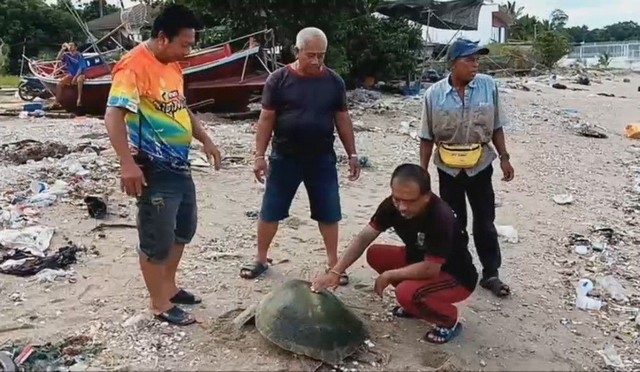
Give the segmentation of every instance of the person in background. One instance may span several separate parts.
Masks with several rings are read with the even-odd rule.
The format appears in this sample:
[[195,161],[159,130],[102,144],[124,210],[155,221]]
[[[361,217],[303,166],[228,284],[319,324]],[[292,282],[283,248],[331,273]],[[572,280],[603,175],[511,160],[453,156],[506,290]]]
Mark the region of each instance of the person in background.
[[77,49],[75,43],[71,42],[62,44],[61,50],[59,52],[56,59],[62,61],[66,69],[67,74],[62,78],[58,84],[58,95],[60,95],[61,89],[66,86],[73,85],[77,85],[77,106],[81,108],[82,102],[82,96],[83,86],[85,79],[86,62],[82,54]]
[[[500,101],[497,83],[490,76],[478,73],[480,56],[488,54],[488,49],[479,47],[476,43],[460,37],[450,45],[447,57],[451,67],[451,74],[428,88],[423,102],[420,152],[421,165],[426,171],[435,148],[434,163],[438,170],[440,196],[452,207],[460,222],[468,242],[466,196],[469,200],[473,217],[473,236],[477,252],[483,267],[480,285],[500,297],[510,295],[510,289],[499,277],[498,269],[501,265],[501,255],[497,232],[495,226],[495,197],[492,181],[493,169],[492,162],[498,157],[504,181],[510,182],[515,176],[506,147],[503,128],[505,120]],[[491,141],[496,150],[490,146]]]
[[[448,342],[461,331],[462,325],[459,321],[458,310],[454,304],[467,299],[475,289],[478,275],[465,241],[464,234],[451,208],[441,199],[432,193],[428,174],[418,164],[402,164],[395,169],[391,177],[391,195],[383,200],[368,224],[353,240],[336,265],[327,273],[313,280],[311,290],[317,292],[327,288],[337,288],[340,274],[354,263],[367,249],[366,258],[368,263],[379,275],[375,281],[374,290],[380,297],[389,285],[394,286],[398,305],[391,312],[398,317],[420,318],[435,325],[425,336],[426,341],[439,344]],[[371,244],[380,234],[392,228],[406,246]]]
[[[137,222],[139,242],[139,264],[150,296],[151,310],[158,319],[177,325],[194,324],[195,318],[175,304],[193,305],[201,302],[200,298],[176,285],[176,273],[185,247],[195,235],[197,224],[196,190],[193,182],[188,158],[191,141],[195,138],[203,144],[203,151],[216,169],[220,168],[220,154],[203,126],[188,108],[183,89],[183,76],[179,63],[189,52],[195,41],[195,30],[202,26],[192,11],[181,5],[169,5],[154,20],[150,38],[125,54],[113,69],[113,81],[107,104],[105,122],[110,140],[120,160],[122,188],[128,195],[136,197],[138,209]],[[130,151],[129,142],[135,151]]]
[[[247,279],[256,278],[268,269],[268,250],[277,231],[279,222],[289,216],[289,209],[300,183],[304,183],[309,199],[312,219],[316,220],[326,248],[328,268],[334,267],[337,261],[337,249],[341,212],[338,177],[334,147],[334,129],[336,129],[349,159],[350,180],[354,181],[358,179],[360,172],[359,160],[356,151],[353,127],[347,107],[345,84],[341,77],[323,64],[327,48],[327,39],[323,31],[316,28],[305,28],[299,32],[296,38],[296,61],[273,72],[268,78],[262,94],[262,109],[257,126],[254,173],[258,182],[266,184],[257,230],[257,254],[254,261],[241,268],[240,276]],[[267,167],[266,150],[272,138],[272,150]],[[348,281],[347,273],[341,273],[341,284],[346,285]]]

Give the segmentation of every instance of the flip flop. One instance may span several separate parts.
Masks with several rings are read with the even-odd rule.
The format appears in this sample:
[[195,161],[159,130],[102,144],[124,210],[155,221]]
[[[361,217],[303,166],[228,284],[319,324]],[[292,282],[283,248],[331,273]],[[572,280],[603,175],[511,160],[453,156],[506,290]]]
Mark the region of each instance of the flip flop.
[[505,297],[510,295],[510,290],[509,286],[504,283],[496,276],[495,277],[485,278],[482,279],[479,284],[484,288],[489,290],[498,297]]
[[454,338],[459,335],[462,329],[462,324],[458,322],[453,328],[438,327],[436,326],[425,335],[424,339],[428,342],[435,344],[443,344],[448,342]]
[[240,276],[245,279],[254,279],[261,275],[268,270],[269,264],[273,261],[270,259],[268,259],[268,262],[263,264],[256,261],[245,265],[241,268],[240,272]]
[[183,289],[179,289],[179,291],[169,300],[175,304],[192,305],[199,304],[202,302],[202,299],[187,291]]
[[183,326],[189,325],[195,323],[196,319],[189,313],[176,306],[174,306],[165,312],[155,315],[155,318],[161,321],[164,321],[174,325]]
[[415,318],[412,314],[408,312],[403,308],[400,306],[395,306],[392,310],[391,312],[393,316],[400,318]]

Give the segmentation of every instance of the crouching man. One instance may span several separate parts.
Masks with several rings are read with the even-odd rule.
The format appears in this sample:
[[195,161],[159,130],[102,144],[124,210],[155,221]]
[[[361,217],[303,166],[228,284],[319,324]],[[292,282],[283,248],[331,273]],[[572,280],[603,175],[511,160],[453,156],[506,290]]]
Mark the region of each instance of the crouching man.
[[[353,240],[336,265],[327,273],[315,279],[311,289],[316,292],[326,288],[335,288],[339,285],[340,275],[356,261],[367,250],[367,262],[379,275],[375,282],[375,291],[380,297],[389,285],[394,286],[398,304],[392,312],[397,317],[416,317],[435,325],[425,336],[426,341],[440,344],[448,342],[461,331],[456,304],[468,298],[475,289],[478,278],[478,274],[464,240],[464,235],[451,208],[441,199],[431,192],[429,175],[417,164],[402,164],[395,169],[391,178],[391,195],[382,202],[368,224]],[[371,244],[380,234],[392,227],[406,246]]]

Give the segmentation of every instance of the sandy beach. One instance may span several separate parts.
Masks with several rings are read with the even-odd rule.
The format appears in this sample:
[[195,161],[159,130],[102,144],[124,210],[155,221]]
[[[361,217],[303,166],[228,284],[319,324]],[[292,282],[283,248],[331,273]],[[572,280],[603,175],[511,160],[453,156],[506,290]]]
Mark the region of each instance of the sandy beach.
[[[588,87],[563,81],[571,90],[552,89],[545,79],[503,79],[501,92],[509,120],[505,135],[516,176],[512,182],[504,183],[497,162],[493,178],[498,203],[496,224],[517,229],[518,242],[501,241],[503,260],[501,275],[513,290],[510,299],[499,299],[480,287],[461,307],[465,327],[461,336],[445,346],[434,346],[420,340],[428,328],[417,320],[392,319],[393,291],[388,289],[382,301],[373,291],[374,273],[362,259],[350,269],[351,284],[335,293],[363,319],[371,332],[371,349],[345,362],[342,370],[476,370],[559,371],[601,369],[612,362],[601,352],[611,345],[623,364],[618,370],[640,369],[640,302],[639,231],[637,227],[640,195],[634,190],[640,159],[640,141],[624,137],[624,127],[640,120],[639,91],[640,75],[625,76],[599,73]],[[76,369],[303,371],[332,369],[307,358],[292,356],[269,343],[253,328],[237,332],[230,324],[233,317],[269,292],[271,288],[290,278],[311,279],[324,270],[325,256],[321,238],[310,216],[305,188],[300,186],[289,217],[280,227],[270,254],[275,264],[258,280],[241,280],[239,270],[255,253],[256,219],[264,189],[254,180],[252,169],[253,120],[230,121],[207,114],[201,117],[225,157],[220,172],[195,162],[194,177],[198,191],[199,227],[193,243],[187,247],[179,273],[181,285],[203,297],[203,304],[191,308],[201,323],[183,329],[156,322],[147,312],[148,297],[138,268],[136,230],[129,227],[94,228],[100,224],[135,224],[135,203],[119,190],[118,166],[101,119],[0,118],[0,144],[26,140],[55,141],[78,150],[61,159],[46,159],[17,165],[9,159],[17,147],[2,150],[0,186],[4,194],[2,209],[6,212],[15,196],[29,196],[32,180],[52,185],[59,179],[73,187],[49,206],[29,209],[29,221],[56,229],[49,250],[71,245],[85,247],[67,277],[45,278],[0,275],[0,344],[57,342],[68,336],[84,335],[105,349]],[[352,103],[358,151],[369,160],[357,182],[347,180],[348,168],[340,164],[342,210],[341,251],[370,218],[379,202],[388,195],[391,170],[402,162],[418,162],[419,142],[415,139],[420,113],[420,98],[385,96]],[[576,284],[585,277],[597,285],[591,296],[606,303],[598,312],[576,309]],[[603,250],[591,245],[586,254],[578,254],[570,236],[577,233],[595,241],[593,229],[613,229]],[[83,197],[95,194],[107,199],[109,214],[105,220],[90,219]],[[616,299],[598,283],[608,275],[624,287],[626,299]],[[584,127],[606,134],[606,139],[582,136]],[[569,204],[557,203],[558,197],[567,194],[574,200]],[[386,233],[378,240],[392,242],[399,239]],[[437,173],[432,164],[433,189],[437,191]],[[472,244],[475,266],[481,267]],[[337,154],[345,153],[336,139]],[[194,141],[194,157],[200,156]]]

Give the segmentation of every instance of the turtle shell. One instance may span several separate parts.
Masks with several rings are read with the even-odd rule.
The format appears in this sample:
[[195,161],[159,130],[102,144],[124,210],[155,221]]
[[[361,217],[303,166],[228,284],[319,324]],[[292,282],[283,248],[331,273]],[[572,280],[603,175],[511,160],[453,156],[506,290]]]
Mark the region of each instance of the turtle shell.
[[363,322],[337,297],[329,291],[322,291],[316,294],[310,290],[311,283],[303,280],[294,279],[288,281],[265,296],[260,302],[256,310],[255,324],[261,335],[278,346],[288,351],[315,359],[333,365],[340,363],[343,359],[355,352],[368,336],[368,332]]

